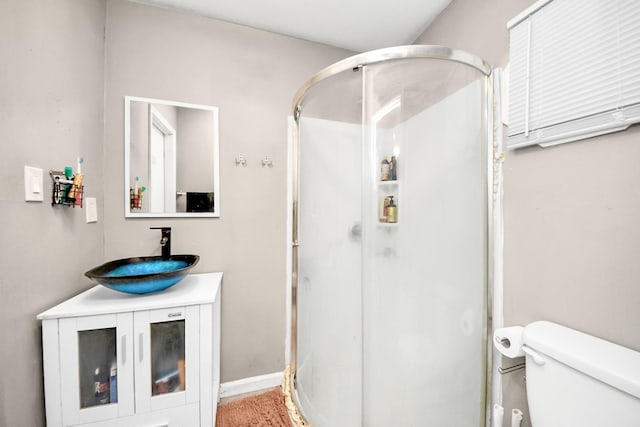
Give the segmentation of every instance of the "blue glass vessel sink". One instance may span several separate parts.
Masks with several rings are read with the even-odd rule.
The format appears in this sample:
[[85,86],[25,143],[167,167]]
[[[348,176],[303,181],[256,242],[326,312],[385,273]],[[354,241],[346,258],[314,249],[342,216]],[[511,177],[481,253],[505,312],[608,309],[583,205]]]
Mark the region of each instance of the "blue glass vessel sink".
[[196,255],[173,255],[166,259],[160,256],[139,257],[122,259],[108,262],[85,272],[85,276],[98,283],[116,291],[135,294],[145,294],[164,290],[174,285],[184,278],[192,267],[196,265],[200,257]]

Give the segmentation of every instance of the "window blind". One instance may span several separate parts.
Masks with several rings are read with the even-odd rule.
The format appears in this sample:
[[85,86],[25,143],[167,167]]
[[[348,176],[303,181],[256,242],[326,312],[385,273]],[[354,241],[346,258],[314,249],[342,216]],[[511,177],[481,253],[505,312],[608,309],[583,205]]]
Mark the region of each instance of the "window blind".
[[509,22],[510,40],[509,125],[507,146],[514,148],[536,144],[546,146],[568,142],[625,129],[632,124],[640,121],[640,0],[541,0]]

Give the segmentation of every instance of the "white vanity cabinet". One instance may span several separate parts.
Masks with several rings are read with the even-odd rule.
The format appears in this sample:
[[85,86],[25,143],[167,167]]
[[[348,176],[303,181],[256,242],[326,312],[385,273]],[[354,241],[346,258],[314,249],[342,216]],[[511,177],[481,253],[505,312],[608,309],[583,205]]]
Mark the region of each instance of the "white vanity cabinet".
[[42,322],[45,395],[47,426],[82,426],[103,427],[114,426],[185,427],[214,425],[220,382],[219,372],[220,336],[220,292],[222,273],[189,274],[183,281],[168,289],[155,294],[135,295],[120,293],[98,285],[38,315]]

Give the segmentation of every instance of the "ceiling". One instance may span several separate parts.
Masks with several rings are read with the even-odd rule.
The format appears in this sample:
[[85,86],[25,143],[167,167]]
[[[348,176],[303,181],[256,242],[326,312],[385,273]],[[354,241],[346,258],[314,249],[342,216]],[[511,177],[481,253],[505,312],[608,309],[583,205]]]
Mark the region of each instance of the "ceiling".
[[252,27],[360,52],[386,47],[411,44],[448,5],[450,0],[260,0],[131,0],[137,2],[205,16]]

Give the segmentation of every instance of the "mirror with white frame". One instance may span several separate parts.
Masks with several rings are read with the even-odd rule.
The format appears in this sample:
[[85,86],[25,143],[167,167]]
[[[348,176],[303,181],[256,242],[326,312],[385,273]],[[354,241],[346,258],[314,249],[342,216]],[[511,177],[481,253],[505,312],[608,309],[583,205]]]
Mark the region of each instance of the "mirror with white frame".
[[219,166],[218,111],[217,107],[156,99],[126,96],[124,110],[124,176],[125,217],[220,217],[219,190]]

